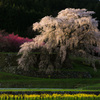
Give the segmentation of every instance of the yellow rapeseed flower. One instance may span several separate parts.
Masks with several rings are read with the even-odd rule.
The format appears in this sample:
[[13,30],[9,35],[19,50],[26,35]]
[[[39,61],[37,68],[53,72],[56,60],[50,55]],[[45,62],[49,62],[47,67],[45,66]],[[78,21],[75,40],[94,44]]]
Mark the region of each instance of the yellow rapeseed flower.
[[99,98],[100,100],[100,93],[99,95],[91,94],[80,93],[76,94],[65,94],[67,93],[63,94],[59,94],[55,93],[53,94],[49,94],[43,93],[45,94],[29,94],[31,95],[26,94],[22,95],[22,94],[15,95],[11,94],[0,94],[0,100],[4,100],[7,99],[5,100],[12,99],[16,99],[14,100],[22,99],[26,100],[29,99],[30,100],[35,99],[33,100],[37,99],[38,100],[43,98],[45,100],[50,99],[48,100],[57,99],[58,98],[59,100],[59,98],[64,99],[64,98],[70,100],[71,98],[76,99],[80,98],[79,99],[81,100],[81,98]]

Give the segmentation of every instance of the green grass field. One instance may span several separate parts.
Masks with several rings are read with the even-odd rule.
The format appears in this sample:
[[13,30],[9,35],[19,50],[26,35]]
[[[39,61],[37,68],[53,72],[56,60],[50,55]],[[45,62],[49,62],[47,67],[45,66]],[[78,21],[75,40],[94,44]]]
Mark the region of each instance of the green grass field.
[[[87,89],[91,90],[89,89],[93,90],[100,90],[100,80],[99,78],[83,79],[55,79],[41,78],[37,78],[24,76],[16,75],[8,73],[0,72],[0,85],[1,85],[0,87],[3,88],[55,88],[70,89],[74,89],[89,90]],[[92,89],[91,88],[92,86]]]
[[100,90],[100,69],[98,65],[97,68],[97,72],[95,72],[91,66],[87,64],[84,64],[83,61],[84,59],[79,57],[75,58],[76,57],[71,57],[71,58],[73,61],[73,69],[67,69],[67,71],[85,72],[87,72],[91,74],[92,78],[78,78],[74,79],[70,78],[71,79],[65,78],[67,79],[55,79],[45,78],[41,78],[31,77],[18,75],[9,73],[1,72],[0,73],[0,87],[3,88],[55,88],[68,89],[66,90],[70,89],[74,89],[87,90]]
[[89,90],[85,89],[84,90],[82,89],[68,89],[54,88],[0,88],[0,91],[5,92],[9,91],[16,92],[21,92],[19,91],[23,92],[26,91],[24,92],[28,91],[26,92],[30,91],[28,92],[33,91],[46,91],[44,92],[49,91],[54,91],[56,92],[59,91],[57,92],[61,91],[70,92],[68,91],[73,92],[100,92],[100,88],[99,90],[93,90],[89,89],[91,90],[87,89]]

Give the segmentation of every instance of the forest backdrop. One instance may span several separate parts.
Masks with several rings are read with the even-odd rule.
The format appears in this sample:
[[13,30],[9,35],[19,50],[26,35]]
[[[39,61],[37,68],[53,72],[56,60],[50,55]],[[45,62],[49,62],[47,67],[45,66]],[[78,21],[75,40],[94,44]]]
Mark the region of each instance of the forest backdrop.
[[[60,0],[0,0],[0,30],[6,29],[5,30],[10,33],[14,32],[14,33],[19,35],[19,36],[32,38],[36,35],[40,33],[33,32],[31,31],[31,27],[34,22],[40,21],[41,18],[48,15],[48,16],[52,15],[54,18],[60,10],[67,8],[85,8],[90,11],[95,11],[96,13],[92,16],[95,17],[100,21],[100,2],[99,0],[62,0],[64,1]],[[99,30],[100,28],[100,22],[99,23]]]

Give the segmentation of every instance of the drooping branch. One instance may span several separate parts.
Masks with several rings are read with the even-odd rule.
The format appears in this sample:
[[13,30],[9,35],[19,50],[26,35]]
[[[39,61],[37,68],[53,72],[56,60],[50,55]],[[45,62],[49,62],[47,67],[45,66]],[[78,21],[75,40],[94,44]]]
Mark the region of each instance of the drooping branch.
[[[68,57],[67,55],[72,54],[79,54],[80,51],[83,54],[79,56],[82,56],[87,57],[87,55],[89,59],[91,55],[91,51],[95,52],[94,51],[93,49],[95,46],[94,47],[95,43],[97,47],[100,48],[100,33],[97,27],[98,27],[98,21],[95,19],[90,15],[95,13],[92,11],[88,11],[85,9],[75,9],[68,8],[64,10],[63,10],[58,13],[57,17],[46,16],[39,21],[41,22],[37,22],[33,24],[33,30],[37,30],[37,31],[41,32],[41,34],[35,37],[32,42],[22,44],[19,54],[22,54],[22,56],[19,60],[19,65],[23,66],[24,67],[25,65],[26,57],[31,56],[27,53],[29,53],[34,49],[38,49],[42,50],[45,49],[48,53],[48,55],[54,52],[55,50],[57,54],[55,62],[56,60],[57,62],[55,66],[55,64],[51,62],[49,57],[47,57],[48,61],[46,61],[46,59],[41,59],[41,57],[40,56],[40,61],[38,67],[43,69],[44,68],[46,73],[48,73],[48,72],[56,67],[57,69],[57,64],[59,67],[63,65],[63,61],[64,63]],[[44,67],[40,65],[44,63]],[[59,58],[59,63],[58,60],[58,56]],[[50,61],[50,63],[47,62]],[[45,57],[46,58],[46,54]],[[93,58],[93,55],[92,56]]]

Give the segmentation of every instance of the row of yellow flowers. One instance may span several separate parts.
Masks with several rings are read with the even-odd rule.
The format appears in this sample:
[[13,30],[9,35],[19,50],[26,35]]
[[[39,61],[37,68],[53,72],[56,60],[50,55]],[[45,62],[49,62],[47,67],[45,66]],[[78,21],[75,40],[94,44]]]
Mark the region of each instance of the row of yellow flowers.
[[15,98],[20,99],[18,98],[22,99],[25,98],[23,99],[31,98],[35,98],[33,99],[38,98],[83,98],[84,97],[89,98],[87,97],[92,98],[100,98],[100,93],[99,95],[91,94],[77,93],[79,94],[59,94],[53,93],[55,94],[29,94],[31,95],[25,94],[20,94],[16,95],[10,94],[0,94],[0,100],[2,100],[6,99],[6,100],[10,98]]

